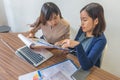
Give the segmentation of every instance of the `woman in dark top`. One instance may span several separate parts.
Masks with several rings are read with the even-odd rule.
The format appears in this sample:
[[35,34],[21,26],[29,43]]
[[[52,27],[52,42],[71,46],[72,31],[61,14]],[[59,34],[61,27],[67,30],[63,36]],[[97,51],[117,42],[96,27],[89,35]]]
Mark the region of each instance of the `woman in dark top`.
[[62,47],[65,48],[70,48],[74,49],[75,55],[77,56],[81,66],[84,70],[89,70],[92,66],[96,65],[94,66],[100,67],[100,61],[102,53],[103,50],[106,44],[106,39],[103,32],[105,31],[106,23],[105,25],[104,12],[103,8],[100,4],[96,3],[91,3],[87,5],[81,9],[80,14],[81,22],[81,26],[79,30],[75,39],[75,40],[66,39],[56,43],[56,45],[63,44]]

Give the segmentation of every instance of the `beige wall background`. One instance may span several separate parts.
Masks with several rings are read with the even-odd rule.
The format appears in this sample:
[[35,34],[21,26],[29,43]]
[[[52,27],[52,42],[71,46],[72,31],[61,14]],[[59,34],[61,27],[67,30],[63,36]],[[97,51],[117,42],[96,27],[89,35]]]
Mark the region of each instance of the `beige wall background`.
[[[24,1],[18,0],[0,0],[0,24],[7,24],[12,27],[12,32],[21,32],[28,31],[29,27],[26,25],[35,21],[35,20],[39,15],[41,7],[44,2],[51,1],[57,4],[59,7],[61,11],[64,18],[70,22],[71,26],[71,39],[75,39],[74,38],[78,30],[80,23],[80,17],[79,12],[82,7],[91,2],[97,2],[103,5],[105,12],[105,16],[107,25],[107,29],[106,29],[105,33],[107,40],[107,49],[103,59],[102,68],[103,69],[119,77],[120,77],[120,68],[119,70],[120,62],[120,42],[119,44],[120,38],[119,36],[120,32],[120,23],[119,25],[120,17],[120,7],[119,5],[120,1],[118,0],[82,0],[22,0]],[[38,35],[40,35],[42,34],[38,32]]]

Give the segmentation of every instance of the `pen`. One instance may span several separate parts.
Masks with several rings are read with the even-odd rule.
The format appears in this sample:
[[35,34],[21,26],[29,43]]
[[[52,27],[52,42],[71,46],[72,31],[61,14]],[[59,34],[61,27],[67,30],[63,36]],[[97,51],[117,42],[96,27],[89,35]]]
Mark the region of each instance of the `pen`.
[[43,34],[43,38],[46,42],[48,40],[46,38]]
[[39,80],[42,80],[42,75],[40,71],[41,70],[36,71],[38,72]]

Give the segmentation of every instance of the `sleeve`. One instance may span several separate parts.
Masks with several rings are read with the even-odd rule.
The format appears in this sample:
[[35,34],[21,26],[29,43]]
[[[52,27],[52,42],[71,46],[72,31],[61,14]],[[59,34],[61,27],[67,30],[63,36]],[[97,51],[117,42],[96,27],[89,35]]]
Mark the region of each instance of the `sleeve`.
[[81,66],[84,70],[88,70],[89,69],[93,66],[94,66],[97,61],[100,57],[103,50],[106,44],[106,40],[102,39],[98,40],[97,40],[94,45],[92,45],[91,49],[88,54],[89,55],[86,54],[84,50],[82,45],[80,43],[79,45],[75,47],[77,56]]

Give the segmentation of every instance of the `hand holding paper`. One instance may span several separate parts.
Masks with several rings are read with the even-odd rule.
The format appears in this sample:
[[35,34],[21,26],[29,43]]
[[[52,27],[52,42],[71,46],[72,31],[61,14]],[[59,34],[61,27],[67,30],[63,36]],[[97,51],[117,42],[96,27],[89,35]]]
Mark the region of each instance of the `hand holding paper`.
[[18,37],[30,48],[38,49],[43,48],[56,48],[60,50],[67,50],[69,49],[59,47],[59,46],[54,45],[47,42],[43,39],[37,39],[33,40],[24,36],[25,35],[19,34],[18,33]]
[[37,39],[31,40],[33,39],[28,38],[21,34],[18,34],[18,36],[25,44],[26,45],[30,48],[37,48],[35,49],[40,48],[38,49],[43,48],[51,48],[53,46],[44,40],[42,39]]
[[32,44],[33,46],[33,44],[32,40],[31,40],[27,38],[21,34],[18,34],[18,36],[29,48]]

